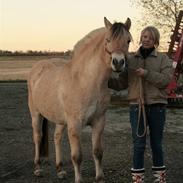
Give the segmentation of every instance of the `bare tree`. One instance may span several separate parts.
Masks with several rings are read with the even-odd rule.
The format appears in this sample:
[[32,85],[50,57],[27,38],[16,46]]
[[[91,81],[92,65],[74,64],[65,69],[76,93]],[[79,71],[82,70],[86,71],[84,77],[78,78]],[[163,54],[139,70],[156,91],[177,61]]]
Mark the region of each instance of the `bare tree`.
[[162,49],[165,51],[169,50],[168,49],[168,41],[170,41],[170,37],[172,33],[171,31],[174,29],[176,22],[176,21],[178,17],[179,11],[183,9],[183,0],[132,0],[134,1],[131,0],[132,4],[138,8],[140,8],[142,13],[142,20],[139,21],[139,24],[144,27],[145,26],[149,25],[153,25],[157,27],[160,30],[162,39]]

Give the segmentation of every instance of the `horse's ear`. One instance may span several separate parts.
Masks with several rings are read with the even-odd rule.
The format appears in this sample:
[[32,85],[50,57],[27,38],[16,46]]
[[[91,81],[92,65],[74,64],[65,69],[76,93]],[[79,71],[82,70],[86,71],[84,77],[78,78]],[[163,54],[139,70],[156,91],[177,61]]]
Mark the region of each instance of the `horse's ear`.
[[106,28],[109,29],[110,29],[112,25],[109,20],[105,17],[104,18],[104,23]]
[[131,26],[131,22],[130,18],[127,18],[126,23],[125,21],[125,25],[127,29],[128,30],[129,30]]

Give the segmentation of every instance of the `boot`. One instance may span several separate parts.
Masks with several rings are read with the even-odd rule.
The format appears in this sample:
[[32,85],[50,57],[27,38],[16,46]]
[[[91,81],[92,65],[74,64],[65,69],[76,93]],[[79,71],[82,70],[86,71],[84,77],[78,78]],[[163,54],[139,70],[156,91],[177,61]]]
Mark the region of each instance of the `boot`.
[[166,183],[166,167],[165,166],[159,167],[153,167],[155,166],[152,167],[153,175],[155,178],[154,183]]
[[131,171],[132,177],[133,182],[131,183],[144,183],[144,172],[145,172],[144,168],[142,169],[133,169],[132,167]]

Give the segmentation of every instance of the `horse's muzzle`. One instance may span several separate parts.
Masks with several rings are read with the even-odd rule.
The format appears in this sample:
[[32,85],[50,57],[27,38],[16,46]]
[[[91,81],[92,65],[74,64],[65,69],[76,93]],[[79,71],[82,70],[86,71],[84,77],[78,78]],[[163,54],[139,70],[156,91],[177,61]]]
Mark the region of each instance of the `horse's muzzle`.
[[121,59],[119,60],[115,58],[113,58],[112,61],[112,67],[113,71],[117,72],[121,72],[122,70],[125,66],[125,59]]

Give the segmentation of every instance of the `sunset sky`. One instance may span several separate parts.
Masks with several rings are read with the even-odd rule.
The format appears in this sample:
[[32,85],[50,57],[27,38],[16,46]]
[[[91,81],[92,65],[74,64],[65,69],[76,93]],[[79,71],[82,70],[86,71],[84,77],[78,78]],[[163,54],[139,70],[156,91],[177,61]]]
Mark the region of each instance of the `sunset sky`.
[[136,34],[135,23],[139,16],[139,11],[131,5],[130,0],[123,1],[121,0],[60,0],[0,0],[0,49],[3,50],[19,51],[36,50],[64,51],[71,50],[76,42],[80,40],[84,36],[91,31],[97,28],[104,26],[104,15],[112,22],[117,21],[125,22],[127,17],[131,18],[132,22],[131,32]]

